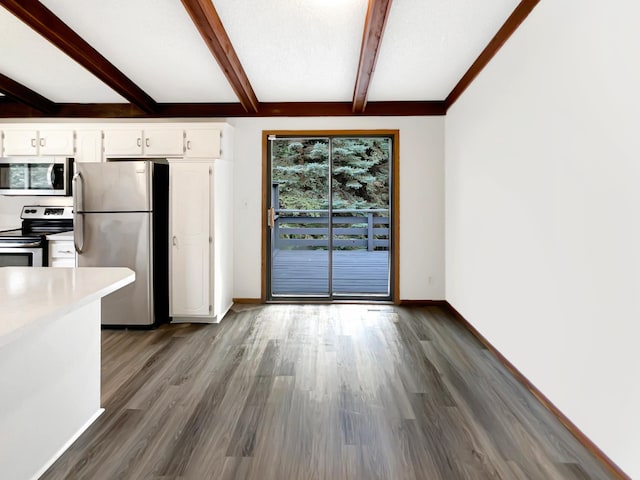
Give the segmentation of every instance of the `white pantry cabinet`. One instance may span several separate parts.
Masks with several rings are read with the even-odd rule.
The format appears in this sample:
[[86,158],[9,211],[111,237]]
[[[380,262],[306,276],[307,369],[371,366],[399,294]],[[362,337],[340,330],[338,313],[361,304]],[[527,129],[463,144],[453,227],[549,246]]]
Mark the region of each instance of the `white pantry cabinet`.
[[150,128],[146,129],[136,128],[131,129],[105,129],[104,134],[104,157],[142,156],[182,156],[184,152],[184,130],[176,128]]
[[171,249],[170,316],[209,316],[213,311],[213,299],[210,294],[211,273],[211,246],[212,238],[210,234],[211,222],[211,180],[213,166],[208,163],[182,162],[170,164],[170,201]]
[[74,156],[74,133],[73,129],[48,129],[44,130],[30,129],[4,129],[3,156],[36,155],[59,155]]
[[232,305],[233,265],[233,226],[231,220],[233,163],[222,159],[198,161],[178,159],[170,161],[170,312],[174,322],[219,322]]

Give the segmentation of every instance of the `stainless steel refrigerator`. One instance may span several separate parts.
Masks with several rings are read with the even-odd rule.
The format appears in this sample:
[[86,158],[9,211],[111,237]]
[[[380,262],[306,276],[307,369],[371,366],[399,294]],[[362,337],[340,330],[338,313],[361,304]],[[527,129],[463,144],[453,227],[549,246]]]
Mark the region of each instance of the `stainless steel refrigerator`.
[[128,267],[135,271],[136,278],[135,282],[105,297],[102,301],[102,324],[110,326],[132,326],[149,327],[168,321],[168,194],[169,169],[167,161],[128,159],[109,161],[102,163],[77,163],[73,184],[74,208],[74,238],[79,267]]

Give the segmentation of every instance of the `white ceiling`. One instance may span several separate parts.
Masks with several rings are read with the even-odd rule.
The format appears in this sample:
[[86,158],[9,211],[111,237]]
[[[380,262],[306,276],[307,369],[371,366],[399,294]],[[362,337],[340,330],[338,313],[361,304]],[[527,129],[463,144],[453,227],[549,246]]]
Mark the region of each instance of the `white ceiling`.
[[368,97],[368,101],[399,100],[444,100],[456,84],[490,41],[518,4],[520,0],[491,0],[487,1],[467,0],[399,0],[392,4]]
[[324,1],[320,0],[279,0],[275,1],[253,0],[215,0],[214,4],[259,100],[268,102],[311,101],[350,101],[353,95],[367,6],[367,0]]
[[0,8],[0,72],[55,102],[78,102],[82,103],[125,102],[121,96],[102,83],[86,70],[4,9]]
[[40,0],[48,8],[155,100],[159,102],[236,102],[237,98],[181,3],[177,0],[82,0]]
[[[352,101],[368,0],[213,0],[215,7],[260,102]],[[157,102],[238,102],[234,92],[179,0],[40,0],[51,10]],[[404,100],[444,100],[452,89],[518,4],[518,0],[395,0],[392,5],[368,97],[369,101]],[[84,103],[126,102],[123,98],[6,11],[0,7],[0,72],[55,102]]]

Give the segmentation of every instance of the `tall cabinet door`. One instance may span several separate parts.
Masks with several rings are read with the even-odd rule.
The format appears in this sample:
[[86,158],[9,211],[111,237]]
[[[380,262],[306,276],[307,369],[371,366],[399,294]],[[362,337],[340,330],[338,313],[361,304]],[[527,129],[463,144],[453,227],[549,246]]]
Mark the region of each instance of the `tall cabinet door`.
[[170,209],[171,229],[170,316],[208,316],[213,309],[210,284],[211,261],[210,236],[210,220],[211,198],[210,191],[211,167],[209,163],[187,162],[173,162],[170,166],[170,174],[171,204]]

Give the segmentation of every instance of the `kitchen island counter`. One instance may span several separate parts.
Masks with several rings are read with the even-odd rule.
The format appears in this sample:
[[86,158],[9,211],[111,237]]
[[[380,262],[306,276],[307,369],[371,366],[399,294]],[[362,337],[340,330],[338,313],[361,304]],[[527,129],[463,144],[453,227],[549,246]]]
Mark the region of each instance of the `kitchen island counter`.
[[2,478],[21,479],[37,479],[102,412],[100,402],[101,298],[134,281],[135,273],[127,268],[63,268],[1,267],[0,272],[0,403],[0,470]]
[[47,321],[61,316],[101,298],[114,291],[133,282],[136,274],[128,268],[86,268],[56,269],[45,267],[2,267],[0,271],[0,332],[0,347],[16,336]]

